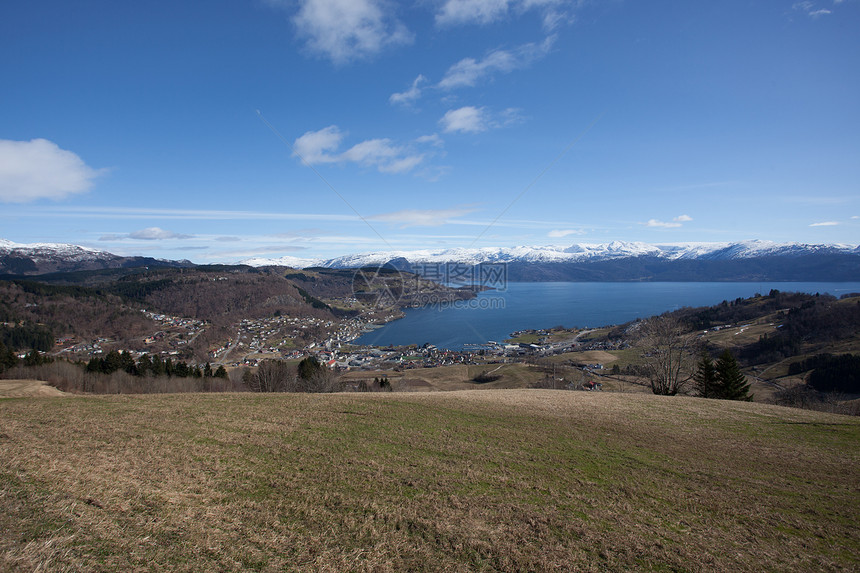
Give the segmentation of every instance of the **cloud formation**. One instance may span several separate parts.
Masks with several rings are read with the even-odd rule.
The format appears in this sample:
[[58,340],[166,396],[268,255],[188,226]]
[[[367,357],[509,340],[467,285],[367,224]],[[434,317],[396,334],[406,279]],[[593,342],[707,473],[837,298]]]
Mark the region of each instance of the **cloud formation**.
[[654,219],[650,219],[645,225],[648,227],[669,228],[675,228],[683,226],[678,222],[666,222]]
[[333,125],[314,132],[307,132],[294,141],[294,154],[309,164],[318,164],[351,162],[366,166],[376,167],[381,173],[402,173],[409,172],[424,160],[425,154],[416,152],[409,146],[395,144],[390,139],[384,138],[366,140],[354,145],[342,153],[337,152],[345,136],[337,126]]
[[376,215],[369,218],[370,220],[400,224],[402,228],[416,226],[440,226],[449,222],[450,219],[460,217],[476,211],[476,209],[465,207],[457,208],[417,210],[415,209],[409,209],[388,213]]
[[[812,18],[817,18],[821,16],[833,14],[831,10],[824,8],[817,8],[814,2],[806,0],[797,2],[792,5],[792,9],[804,12]],[[838,4],[842,0],[834,0],[834,4]]]
[[393,104],[404,105],[409,105],[418,99],[419,99],[422,93],[421,84],[426,82],[427,80],[424,76],[419,74],[413,82],[410,88],[403,92],[390,94],[389,102]]
[[473,106],[465,106],[458,109],[447,111],[444,116],[439,120],[444,132],[457,132],[476,133],[484,131],[488,129],[488,120],[484,108],[477,108]]
[[563,0],[445,0],[436,15],[436,22],[440,25],[454,25],[473,24],[486,25],[504,19],[511,13],[522,14],[533,9],[541,11],[544,26],[551,29],[564,19],[570,17],[565,8],[578,6],[579,1]]
[[125,234],[113,234],[105,235],[99,238],[100,241],[112,241],[128,239],[151,241],[175,239],[187,239],[194,238],[192,235],[182,234],[156,227],[151,227]]
[[[294,16],[293,21],[299,34],[306,38],[308,49],[330,59],[334,63],[339,65],[355,60],[368,58],[377,54],[387,47],[412,43],[413,36],[394,14],[390,4],[381,0],[300,0],[298,13]],[[288,8],[295,3],[291,0],[269,0],[270,4]]]
[[449,133],[459,132],[468,133],[479,133],[492,128],[498,128],[520,123],[523,119],[517,109],[509,108],[495,115],[483,107],[465,106],[460,108],[448,111],[439,121],[444,132]]
[[61,199],[73,194],[84,193],[91,189],[96,178],[105,173],[107,169],[94,169],[86,165],[82,159],[73,152],[62,149],[53,142],[43,139],[34,139],[29,141],[0,140],[0,201],[5,202],[23,203],[45,198],[50,199]]
[[481,80],[496,73],[506,73],[526,67],[549,53],[555,41],[555,36],[550,36],[539,44],[533,43],[527,43],[511,50],[497,49],[490,52],[482,59],[464,58],[450,67],[438,85],[439,88],[448,90],[461,87],[470,87],[475,85]]
[[643,224],[648,227],[659,228],[676,228],[681,227],[684,222],[689,222],[693,220],[689,215],[683,214],[682,215],[674,217],[671,222],[667,222],[655,219],[651,219]]
[[834,226],[838,226],[840,222],[832,221],[826,221],[824,222],[818,222],[808,225],[811,227],[819,227]]
[[563,230],[553,230],[548,233],[549,238],[561,238],[566,237],[572,235],[584,235],[587,233],[583,230],[573,229],[567,229]]

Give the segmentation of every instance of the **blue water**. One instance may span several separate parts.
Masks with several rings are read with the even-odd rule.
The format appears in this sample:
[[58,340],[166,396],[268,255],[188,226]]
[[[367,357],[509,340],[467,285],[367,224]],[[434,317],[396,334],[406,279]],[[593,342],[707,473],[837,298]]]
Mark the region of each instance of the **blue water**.
[[446,308],[428,307],[407,310],[405,318],[394,321],[357,339],[356,344],[386,346],[431,343],[441,348],[462,349],[467,345],[504,340],[517,330],[549,328],[560,325],[568,327],[595,327],[621,323],[688,306],[710,306],[727,300],[767,293],[772,289],[789,292],[828,293],[838,297],[846,293],[860,292],[860,283],[780,282],[737,283],[719,282],[663,282],[631,283],[545,282],[541,283],[509,283],[504,291],[486,291],[479,294],[477,299]]

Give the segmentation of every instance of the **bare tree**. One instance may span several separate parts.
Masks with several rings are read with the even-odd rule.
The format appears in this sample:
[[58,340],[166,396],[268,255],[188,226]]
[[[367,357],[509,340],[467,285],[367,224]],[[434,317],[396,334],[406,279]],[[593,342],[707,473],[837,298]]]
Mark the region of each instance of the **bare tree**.
[[255,371],[248,369],[243,376],[243,380],[251,391],[258,392],[334,392],[340,390],[340,383],[338,373],[315,361],[316,368],[303,372],[295,366],[280,360],[265,360],[260,362]]
[[682,392],[693,376],[697,346],[697,337],[695,332],[689,332],[683,323],[676,318],[666,315],[662,315],[646,320],[639,329],[640,343],[645,352],[645,365],[653,394],[674,395]]
[[283,361],[275,360],[263,360],[258,366],[256,372],[248,371],[245,380],[251,390],[257,392],[277,392],[294,391],[297,377],[296,368]]

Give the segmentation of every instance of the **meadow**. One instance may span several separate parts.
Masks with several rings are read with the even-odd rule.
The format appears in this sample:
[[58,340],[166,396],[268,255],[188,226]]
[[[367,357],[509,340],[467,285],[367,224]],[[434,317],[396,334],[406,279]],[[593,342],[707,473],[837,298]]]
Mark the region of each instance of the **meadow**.
[[860,565],[860,419],[760,404],[647,395],[536,390],[470,390],[457,392],[352,394],[190,394],[6,398],[0,405],[0,571],[542,571],[546,570],[763,571],[856,570]]

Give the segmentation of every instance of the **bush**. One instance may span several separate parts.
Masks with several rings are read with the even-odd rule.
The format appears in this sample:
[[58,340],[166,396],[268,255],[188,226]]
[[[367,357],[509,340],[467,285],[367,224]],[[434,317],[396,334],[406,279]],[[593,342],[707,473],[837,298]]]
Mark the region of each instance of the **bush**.
[[494,374],[490,374],[486,371],[482,371],[481,373],[473,377],[472,381],[479,383],[486,383],[495,381],[501,378],[501,375]]

